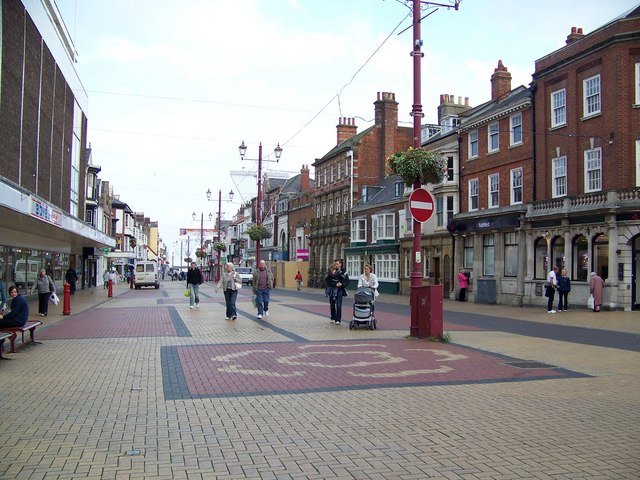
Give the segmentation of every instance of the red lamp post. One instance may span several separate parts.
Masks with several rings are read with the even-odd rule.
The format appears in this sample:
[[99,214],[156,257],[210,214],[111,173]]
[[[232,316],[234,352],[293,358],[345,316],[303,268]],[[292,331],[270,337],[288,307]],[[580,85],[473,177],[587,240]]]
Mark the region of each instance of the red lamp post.
[[[218,202],[217,230],[217,242],[221,241],[221,213],[222,196],[221,189],[219,189]],[[217,270],[215,278],[215,281],[218,282],[220,278],[221,274],[221,251],[217,248]],[[206,193],[208,201],[211,201],[211,197],[212,193],[209,188]],[[234,194],[233,190],[230,190],[229,194],[228,192],[229,200],[227,201],[232,201]],[[210,217],[211,220],[211,214]]]
[[[259,146],[257,163],[258,162],[257,200],[256,211],[256,225],[260,226],[262,221],[261,216],[262,188],[262,164],[263,160],[262,151],[262,143],[260,142]],[[243,140],[241,145],[238,147],[241,159],[242,160],[257,160],[255,159],[246,159],[245,156],[247,148]],[[274,150],[275,158],[275,162],[278,162],[281,156],[283,150],[278,143],[276,148]],[[256,266],[260,260],[260,241],[256,241]]]

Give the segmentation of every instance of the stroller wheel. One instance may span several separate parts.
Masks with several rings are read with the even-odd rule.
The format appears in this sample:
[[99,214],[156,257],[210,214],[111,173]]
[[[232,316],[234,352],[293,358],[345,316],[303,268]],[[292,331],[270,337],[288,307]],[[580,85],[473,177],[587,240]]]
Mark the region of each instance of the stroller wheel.
[[377,322],[375,318],[374,318],[372,322],[372,329],[377,329]]
[[349,329],[352,330],[353,330],[354,326],[354,322],[352,320],[349,324]]

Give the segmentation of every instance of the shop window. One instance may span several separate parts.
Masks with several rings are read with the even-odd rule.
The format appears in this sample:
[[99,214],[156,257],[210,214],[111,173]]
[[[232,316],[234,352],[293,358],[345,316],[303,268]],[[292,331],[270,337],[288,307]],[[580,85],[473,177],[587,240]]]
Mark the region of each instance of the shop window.
[[464,245],[463,268],[473,270],[474,256],[474,236],[464,236]]
[[593,238],[593,271],[605,280],[608,278],[609,265],[608,264],[608,258],[609,241],[608,236],[601,234]]
[[552,257],[552,265],[557,266],[560,271],[565,268],[565,243],[563,237],[555,237],[552,241],[551,253]]
[[534,279],[546,279],[546,273],[548,264],[547,251],[547,243],[546,239],[542,237],[538,237],[535,241],[534,246]]
[[516,277],[518,272],[518,245],[517,232],[509,232],[504,234],[504,277]]
[[572,258],[572,269],[571,276],[573,280],[586,281],[588,277],[589,269],[588,242],[585,236],[579,235],[573,239]]
[[487,235],[483,235],[483,275],[487,276],[491,276],[495,275],[495,237],[492,233]]

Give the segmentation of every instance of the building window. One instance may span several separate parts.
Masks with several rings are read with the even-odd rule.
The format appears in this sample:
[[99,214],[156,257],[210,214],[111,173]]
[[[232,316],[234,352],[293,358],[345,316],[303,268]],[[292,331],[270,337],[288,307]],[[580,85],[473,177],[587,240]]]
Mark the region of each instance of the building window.
[[601,109],[600,98],[600,74],[583,80],[583,91],[584,105],[583,116],[585,117],[600,113]]
[[464,253],[463,254],[463,267],[466,269],[473,270],[474,256],[474,236],[467,236],[463,237],[464,241],[463,246]]
[[413,267],[412,256],[412,250],[408,249],[404,251],[404,267],[405,265],[404,273],[405,273],[404,277],[406,278],[410,278]]
[[394,234],[394,219],[395,215],[392,213],[388,214],[372,215],[372,241],[375,242],[379,240],[388,239],[395,239]]
[[87,209],[85,213],[85,223],[86,223],[95,227],[93,220],[94,220],[94,211],[90,209]]
[[454,214],[454,198],[452,195],[448,195],[445,197],[446,201],[446,216],[444,220],[444,225],[447,225],[450,219],[452,219]]
[[334,204],[332,199],[330,199],[326,202],[328,202],[329,210],[329,215],[333,215],[333,206]]
[[340,214],[341,210],[341,200],[339,196],[335,199],[335,210],[336,214]]
[[366,242],[366,219],[356,219],[351,221],[351,237],[352,241],[357,242]]
[[343,162],[339,161],[337,163],[337,178],[338,180],[342,178],[342,163]]
[[518,272],[518,241],[516,232],[509,232],[504,234],[504,277],[516,277]]
[[399,198],[403,196],[404,194],[404,183],[402,182],[396,182],[395,185],[395,197]]
[[554,198],[568,195],[567,194],[567,160],[565,156],[552,159],[552,184],[553,190],[552,194]]
[[334,178],[334,166],[333,163],[330,167],[330,175],[329,179],[330,183],[334,183],[335,179]]
[[489,202],[488,207],[491,208],[495,208],[499,207],[499,174],[493,174],[488,177],[489,198]]
[[602,172],[601,151],[601,147],[585,151],[585,192],[602,191]]
[[316,206],[316,218],[320,219],[320,203],[317,203]]
[[437,226],[443,226],[444,224],[444,200],[442,196],[438,196],[437,198],[436,196],[436,222]]
[[436,212],[437,226],[443,226],[447,225],[449,220],[453,217],[453,196],[437,196],[436,199]]
[[510,174],[511,192],[511,200],[510,198],[511,205],[522,204],[523,200],[523,169],[521,168],[511,170]]
[[609,244],[609,240],[607,235],[602,234],[597,236],[593,240],[593,265],[592,270],[605,280],[609,277],[609,269],[608,262],[609,258],[608,254]]
[[350,207],[349,196],[348,194],[344,194],[343,197],[343,210],[345,213],[349,211],[350,211]]
[[429,278],[429,264],[430,260],[429,253],[429,249],[423,249],[422,254],[422,274],[424,278]]
[[493,234],[483,235],[483,276],[491,276],[495,275],[495,240]]
[[636,140],[635,144],[636,164],[636,186],[640,186],[640,140]]
[[499,150],[499,123],[495,122],[488,126],[488,152],[494,152]]
[[640,105],[640,63],[636,63],[635,66],[635,105]]
[[572,257],[572,267],[571,278],[580,281],[586,281],[588,278],[589,267],[588,244],[587,238],[580,234],[573,240]]
[[326,205],[326,201],[322,201],[322,217],[326,217],[327,213]]
[[368,186],[364,186],[362,187],[361,196],[361,201],[362,203],[366,203],[368,201],[369,193],[369,188]]
[[548,263],[547,250],[547,243],[546,239],[542,237],[538,237],[535,241],[534,246],[534,279],[546,279],[546,272]]
[[469,141],[468,149],[469,147],[469,152],[468,159],[478,158],[478,130],[474,130],[469,132],[469,137],[468,143]]
[[361,256],[347,256],[346,263],[345,267],[347,272],[352,272],[351,275],[354,276],[359,273],[363,271],[364,262]]
[[566,124],[566,89],[561,89],[551,94],[551,128],[561,126]]
[[518,113],[510,117],[510,145],[516,145],[522,143],[522,133],[523,135],[522,126],[522,114]]
[[478,210],[479,204],[478,206],[479,196],[479,184],[478,179],[473,179],[468,181],[469,199],[468,198],[469,204],[469,211],[473,211]]
[[383,281],[398,283],[399,263],[399,254],[376,254],[374,257],[374,270],[378,279]]
[[447,165],[446,180],[449,181],[453,181],[454,179],[454,157],[452,156],[448,156],[447,159]]

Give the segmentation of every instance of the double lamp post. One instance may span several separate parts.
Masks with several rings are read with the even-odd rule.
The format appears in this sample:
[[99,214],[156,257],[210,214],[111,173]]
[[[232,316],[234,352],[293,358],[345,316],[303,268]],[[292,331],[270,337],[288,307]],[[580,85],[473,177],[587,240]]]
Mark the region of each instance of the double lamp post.
[[[222,193],[220,188],[219,190],[218,201],[217,230],[217,237],[216,241],[221,243],[221,217]],[[221,250],[216,248],[217,256],[217,271],[215,277],[215,281],[218,282],[220,278],[221,272]],[[234,195],[233,189],[228,194],[228,200],[230,203],[233,199]],[[212,201],[211,197],[212,193],[209,188],[206,193],[207,199],[208,201]],[[209,214],[210,221],[213,215]]]
[[[261,215],[262,191],[262,164],[263,160],[262,149],[262,142],[259,143],[258,155],[258,159],[251,159],[245,158],[247,147],[243,140],[241,145],[238,147],[241,159],[242,160],[258,161],[257,184],[257,193],[256,216],[256,226],[260,227],[262,222]],[[275,162],[279,162],[283,150],[278,143],[276,148],[274,150],[275,158]],[[260,261],[260,239],[256,243],[256,268]],[[264,161],[273,161],[271,160],[265,159]]]

